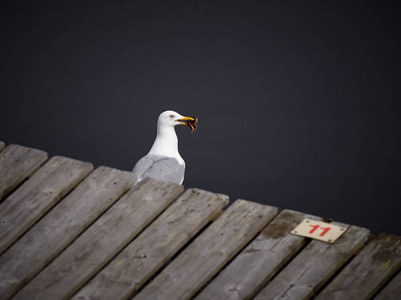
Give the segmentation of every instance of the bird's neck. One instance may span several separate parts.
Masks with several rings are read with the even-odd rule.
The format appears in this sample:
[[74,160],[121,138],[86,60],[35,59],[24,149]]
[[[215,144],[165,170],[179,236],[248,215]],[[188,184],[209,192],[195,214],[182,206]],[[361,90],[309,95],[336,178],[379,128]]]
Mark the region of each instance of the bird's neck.
[[159,155],[171,157],[176,157],[181,163],[182,159],[178,151],[178,139],[174,127],[166,127],[158,126],[157,131],[157,135],[153,145],[148,154],[155,155]]

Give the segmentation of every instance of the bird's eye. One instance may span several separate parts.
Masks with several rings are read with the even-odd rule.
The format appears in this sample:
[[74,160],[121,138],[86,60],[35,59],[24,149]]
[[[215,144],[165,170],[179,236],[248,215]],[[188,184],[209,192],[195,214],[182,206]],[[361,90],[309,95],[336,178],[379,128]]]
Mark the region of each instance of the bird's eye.
[[170,118],[174,118],[174,115],[170,115]]

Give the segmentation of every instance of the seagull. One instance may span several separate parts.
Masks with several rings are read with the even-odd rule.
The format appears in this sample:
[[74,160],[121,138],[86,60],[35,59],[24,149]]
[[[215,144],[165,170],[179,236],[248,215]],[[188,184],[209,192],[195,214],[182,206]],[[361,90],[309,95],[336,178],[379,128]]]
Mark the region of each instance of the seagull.
[[197,128],[189,122],[193,121],[197,122],[198,121],[191,117],[186,117],[172,110],[167,110],[159,115],[157,123],[157,136],[148,154],[139,160],[134,167],[132,172],[137,176],[138,182],[147,177],[149,177],[160,180],[181,184],[184,180],[185,166],[185,162],[178,152],[178,139],[174,127],[177,125],[185,125],[191,127],[192,131]]

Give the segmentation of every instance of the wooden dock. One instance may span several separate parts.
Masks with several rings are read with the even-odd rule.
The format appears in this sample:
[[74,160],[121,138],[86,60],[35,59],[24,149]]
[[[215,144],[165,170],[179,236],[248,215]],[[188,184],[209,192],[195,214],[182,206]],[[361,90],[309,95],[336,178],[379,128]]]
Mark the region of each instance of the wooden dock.
[[333,222],[346,230],[333,244],[292,234],[293,229],[306,218],[330,222],[319,217],[242,200],[236,200],[226,209],[229,200],[227,196],[198,189],[188,189],[176,184],[146,179],[132,187],[136,180],[133,173],[102,166],[94,170],[92,164],[58,156],[48,159],[46,152],[17,145],[6,145],[0,143],[0,299],[30,300],[87,299],[133,299],[137,300],[174,299],[295,299],[376,299],[401,299],[401,238],[390,234],[370,235],[369,230],[357,226]]

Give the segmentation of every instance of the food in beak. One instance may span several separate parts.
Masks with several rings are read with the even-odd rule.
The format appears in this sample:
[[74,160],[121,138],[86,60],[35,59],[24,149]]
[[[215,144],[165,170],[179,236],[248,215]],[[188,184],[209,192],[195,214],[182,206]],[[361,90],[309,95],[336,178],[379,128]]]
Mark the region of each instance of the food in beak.
[[185,125],[191,128],[191,133],[195,130],[197,130],[197,125],[196,125],[198,122],[198,118],[195,118],[191,120],[187,120],[187,123]]
[[184,117],[184,118],[176,120],[175,122],[179,122],[182,126],[183,125],[187,126],[191,128],[191,133],[195,130],[197,129],[198,118],[186,117]]

